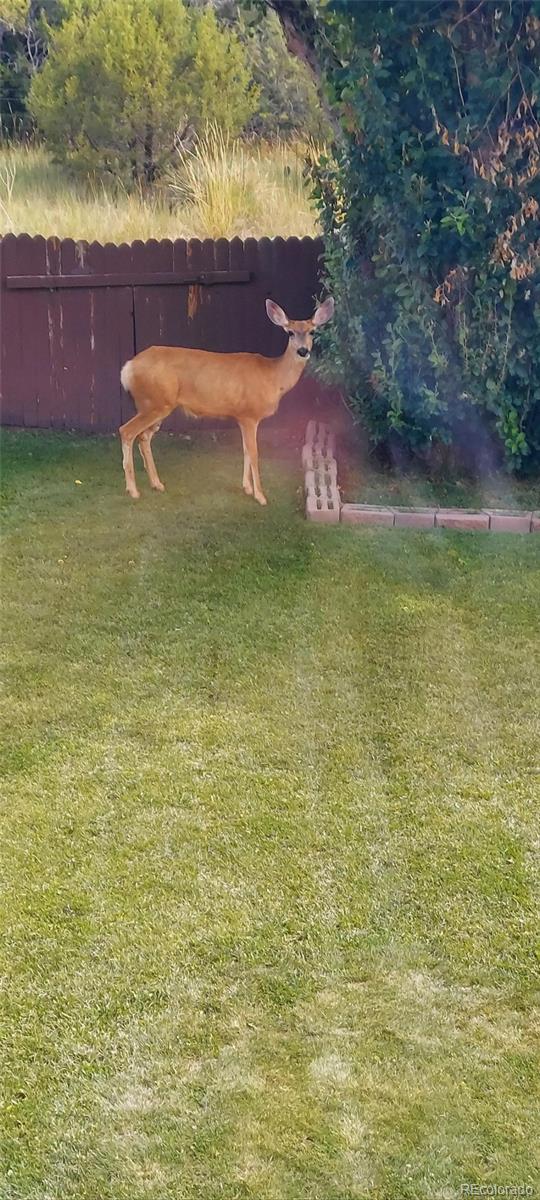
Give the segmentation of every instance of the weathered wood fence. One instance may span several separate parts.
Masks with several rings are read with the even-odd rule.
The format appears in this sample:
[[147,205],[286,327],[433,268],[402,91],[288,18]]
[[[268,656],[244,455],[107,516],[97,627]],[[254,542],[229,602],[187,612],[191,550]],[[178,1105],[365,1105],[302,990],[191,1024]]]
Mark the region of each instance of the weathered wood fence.
[[[0,240],[0,392],[3,424],[33,427],[74,429],[92,432],[112,432],[134,412],[131,401],[121,388],[119,374],[122,364],[135,353],[153,344],[170,344],[224,351],[250,350],[272,355],[283,350],[283,334],[272,326],[265,314],[265,297],[272,296],[295,318],[308,317],[319,289],[319,263],[323,242],[312,239],[182,240],[114,245],[9,235]],[[168,428],[185,428],[184,418],[175,415]]]

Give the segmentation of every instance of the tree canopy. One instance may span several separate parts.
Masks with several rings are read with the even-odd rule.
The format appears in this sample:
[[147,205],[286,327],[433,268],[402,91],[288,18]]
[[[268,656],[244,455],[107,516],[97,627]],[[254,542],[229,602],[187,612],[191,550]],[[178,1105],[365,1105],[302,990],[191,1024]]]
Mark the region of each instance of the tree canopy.
[[[289,54],[277,15],[251,7],[245,10],[237,0],[176,0],[172,14],[182,7],[189,17],[191,49],[190,67],[175,79],[178,107],[185,110],[193,127],[209,121],[227,131],[270,138],[292,138],[299,135],[324,140],[328,130],[312,78],[305,66]],[[57,45],[63,55],[63,36],[58,33],[59,27],[71,21],[78,30],[89,22],[91,5],[80,0],[0,0],[0,120],[2,133],[11,137],[32,132],[35,123],[27,104],[33,76],[43,68],[50,47],[53,54]],[[32,104],[49,127],[54,100],[51,87],[34,86]],[[126,0],[116,0],[109,11],[117,10],[109,24],[118,35],[118,25],[129,19]],[[84,54],[74,61],[70,45],[71,65],[84,74]],[[80,146],[72,157],[86,164],[87,156]],[[99,36],[106,37],[108,22],[101,16]],[[147,79],[149,69],[141,47],[143,74]],[[177,21],[185,28],[182,12]],[[62,103],[63,92],[59,92],[58,105]],[[57,153],[63,153],[62,138]],[[109,162],[117,156],[109,153]]]
[[233,134],[241,130],[255,108],[258,93],[252,84],[245,51],[233,31],[219,27],[214,10],[195,11],[179,0],[72,0],[68,17],[51,33],[48,56],[42,70],[33,76],[28,103],[40,129],[58,157],[91,168],[107,169],[119,177],[152,180],[173,152],[175,136],[188,125],[197,128],[212,120]]

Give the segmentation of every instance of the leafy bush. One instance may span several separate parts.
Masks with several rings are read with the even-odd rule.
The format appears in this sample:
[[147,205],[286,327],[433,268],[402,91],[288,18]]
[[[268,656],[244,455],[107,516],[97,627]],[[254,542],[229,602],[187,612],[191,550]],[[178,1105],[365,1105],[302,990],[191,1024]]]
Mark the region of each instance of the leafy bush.
[[333,371],[345,384],[352,409],[363,417],[375,442],[395,441],[424,454],[435,443],[468,442],[486,422],[498,438],[510,468],[540,465],[540,126],[539,122],[540,8],[538,1],[488,3],[448,0],[433,3],[336,0],[328,5],[274,0],[272,5],[320,63],[340,132],[334,156],[313,166],[317,197],[326,236],[326,281],[336,297],[336,319],[323,335]]

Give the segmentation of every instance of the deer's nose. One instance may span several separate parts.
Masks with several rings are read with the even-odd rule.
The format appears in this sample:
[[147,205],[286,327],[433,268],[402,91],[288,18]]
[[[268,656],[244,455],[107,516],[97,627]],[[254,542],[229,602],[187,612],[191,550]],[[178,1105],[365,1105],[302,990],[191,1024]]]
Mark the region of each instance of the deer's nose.
[[308,356],[309,354],[309,350],[305,347],[300,347],[297,352],[300,357],[304,358]]

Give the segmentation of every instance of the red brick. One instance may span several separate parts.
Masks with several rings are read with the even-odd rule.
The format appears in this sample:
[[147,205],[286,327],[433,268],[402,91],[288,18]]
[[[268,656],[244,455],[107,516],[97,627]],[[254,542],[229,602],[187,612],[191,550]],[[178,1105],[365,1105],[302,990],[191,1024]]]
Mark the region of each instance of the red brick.
[[343,522],[350,524],[379,525],[391,527],[394,525],[394,514],[393,510],[387,507],[356,504],[344,504],[341,509],[341,518]]
[[436,510],[432,508],[417,508],[397,507],[393,509],[395,516],[395,527],[403,527],[432,528],[435,523],[435,518]]
[[515,510],[491,510],[484,510],[488,513],[490,520],[490,530],[494,532],[505,532],[526,533],[530,532],[531,527],[532,513]]
[[435,522],[436,526],[446,528],[461,530],[483,530],[487,531],[489,528],[489,517],[487,512],[474,512],[466,510],[454,509],[441,509],[436,510]]

